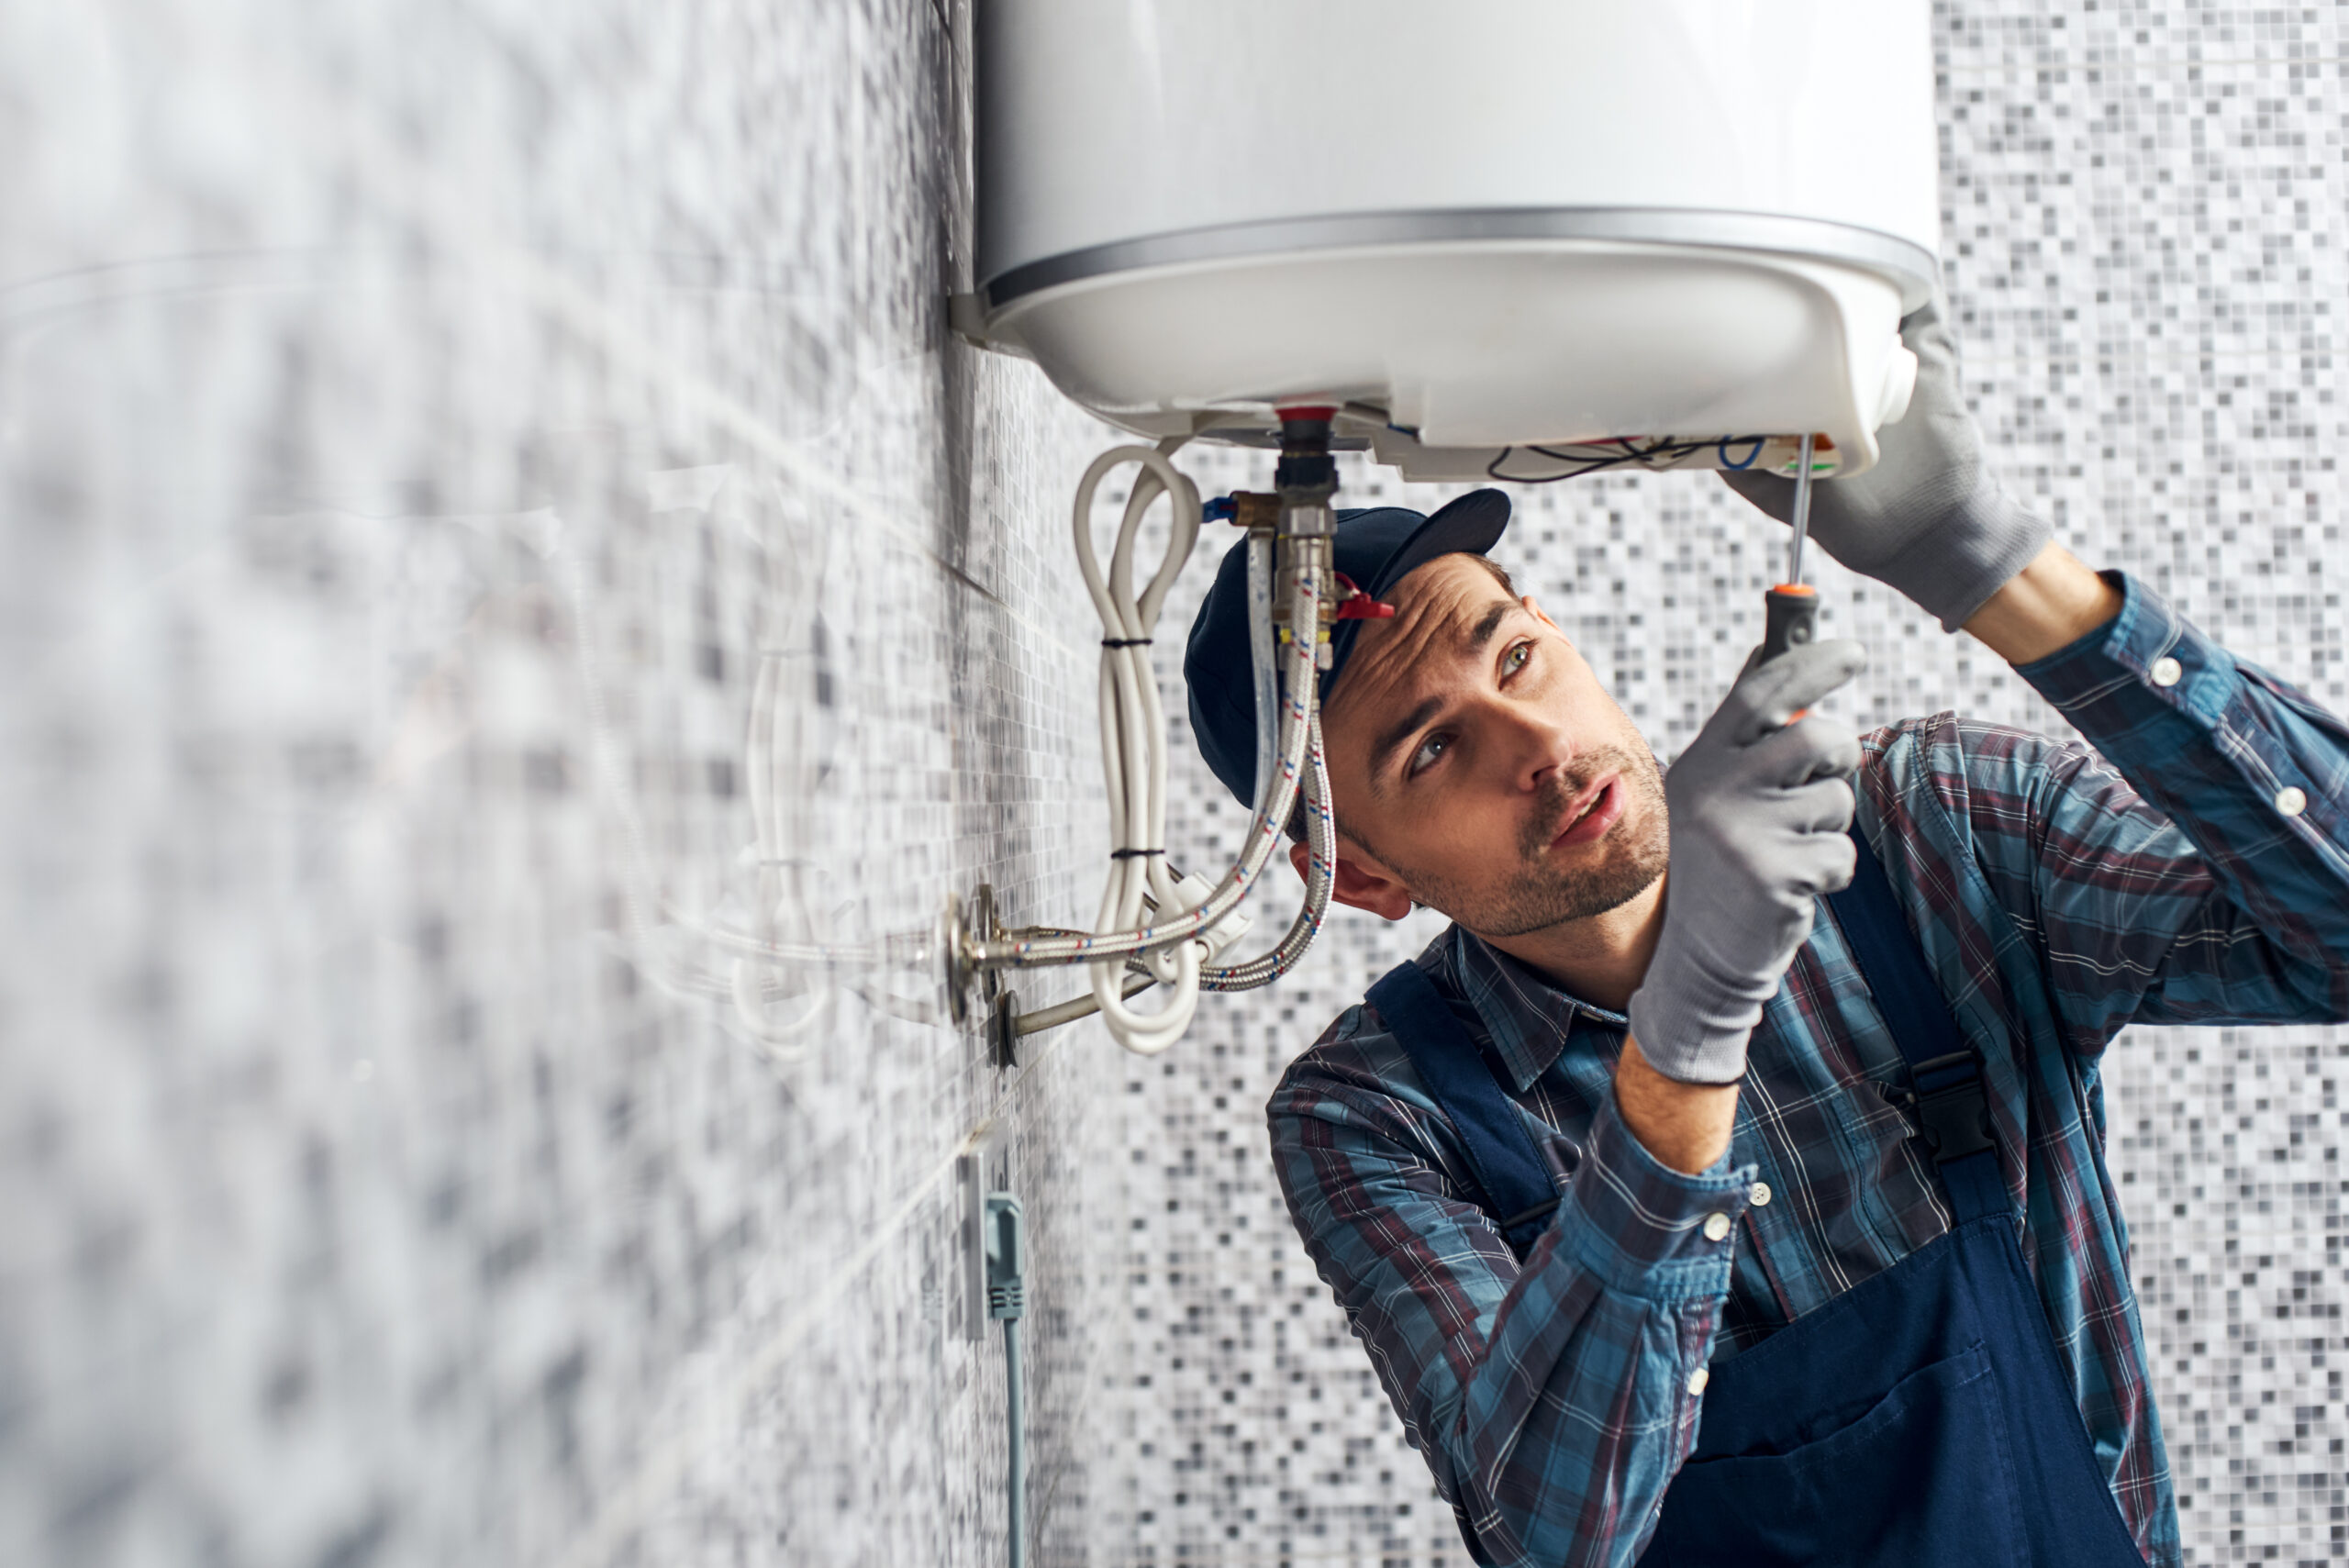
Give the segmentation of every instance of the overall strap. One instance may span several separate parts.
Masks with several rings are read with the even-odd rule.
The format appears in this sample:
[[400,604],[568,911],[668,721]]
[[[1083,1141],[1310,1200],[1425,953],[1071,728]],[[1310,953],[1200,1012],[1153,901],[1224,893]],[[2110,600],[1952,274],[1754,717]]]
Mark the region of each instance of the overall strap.
[[1518,1109],[1504,1093],[1497,1073],[1432,980],[1416,962],[1405,962],[1371,986],[1366,997],[1411,1060],[1424,1086],[1460,1134],[1488,1211],[1513,1250],[1523,1256],[1560,1203],[1555,1185]]
[[1856,872],[1849,887],[1828,896],[1829,906],[1911,1073],[1920,1133],[1934,1154],[1959,1224],[1987,1213],[2008,1213],[2011,1207],[1998,1164],[1977,1052],[1966,1043],[1865,834],[1855,824],[1850,834],[1857,851]]

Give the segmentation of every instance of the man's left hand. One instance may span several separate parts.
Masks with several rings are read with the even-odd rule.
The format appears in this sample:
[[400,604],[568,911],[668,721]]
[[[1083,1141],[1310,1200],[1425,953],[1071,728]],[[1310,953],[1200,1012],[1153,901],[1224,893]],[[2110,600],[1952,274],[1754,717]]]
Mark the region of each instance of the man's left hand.
[[[1902,593],[1940,620],[1945,630],[1955,630],[2050,542],[2051,529],[2009,497],[1982,465],[1980,432],[1965,406],[1944,302],[1939,295],[1902,322],[1902,338],[1920,361],[1917,385],[1905,417],[1879,431],[1880,462],[1864,474],[1814,484],[1809,535],[1835,560]],[[1773,473],[1722,472],[1725,483],[1768,515],[1791,522],[1794,482]]]

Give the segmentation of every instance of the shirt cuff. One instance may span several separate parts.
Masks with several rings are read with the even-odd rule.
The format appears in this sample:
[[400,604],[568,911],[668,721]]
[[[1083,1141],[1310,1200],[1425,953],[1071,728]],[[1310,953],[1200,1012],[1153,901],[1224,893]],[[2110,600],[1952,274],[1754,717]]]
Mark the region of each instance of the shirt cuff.
[[1609,1289],[1661,1301],[1727,1294],[1738,1222],[1744,1212],[1756,1169],[1751,1164],[1731,1168],[1726,1155],[1695,1176],[1672,1170],[1656,1160],[1621,1121],[1611,1095],[1595,1116],[1582,1163],[1572,1179],[1560,1220],[1562,1248]]
[[2182,714],[2207,728],[2217,722],[2239,689],[2241,676],[2232,657],[2204,637],[2157,594],[2123,572],[2105,571],[2099,575],[2122,595],[2122,607],[2113,618],[2057,652],[2017,667],[2017,672],[2086,733],[2098,738],[2123,737],[2150,717]]

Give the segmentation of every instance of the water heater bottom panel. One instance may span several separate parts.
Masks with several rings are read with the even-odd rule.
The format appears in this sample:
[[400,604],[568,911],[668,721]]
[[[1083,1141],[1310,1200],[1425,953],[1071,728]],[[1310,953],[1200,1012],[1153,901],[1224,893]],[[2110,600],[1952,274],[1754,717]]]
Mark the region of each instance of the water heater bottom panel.
[[1383,410],[1417,451],[1419,474],[1475,469],[1497,450],[1670,437],[1691,442],[1817,430],[1832,440],[1847,474],[1874,463],[1876,428],[1905,407],[1915,366],[1897,339],[1902,290],[1896,281],[1857,266],[1723,248],[1557,239],[1446,241],[1313,250],[1143,268],[1092,277],[1021,296],[986,318],[988,335],[1028,352],[1067,395],[1115,423],[1149,436],[1195,431],[1209,415],[1271,428],[1276,404],[1344,402]]

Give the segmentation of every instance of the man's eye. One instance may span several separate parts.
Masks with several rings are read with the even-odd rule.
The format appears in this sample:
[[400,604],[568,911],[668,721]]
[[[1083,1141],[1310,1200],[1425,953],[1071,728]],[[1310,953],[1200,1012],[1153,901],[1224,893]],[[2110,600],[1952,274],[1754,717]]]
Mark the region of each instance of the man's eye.
[[1448,736],[1430,736],[1412,755],[1407,765],[1407,776],[1416,776],[1435,761],[1449,744]]
[[1514,673],[1530,662],[1533,646],[1529,640],[1513,645],[1505,655],[1505,673]]

